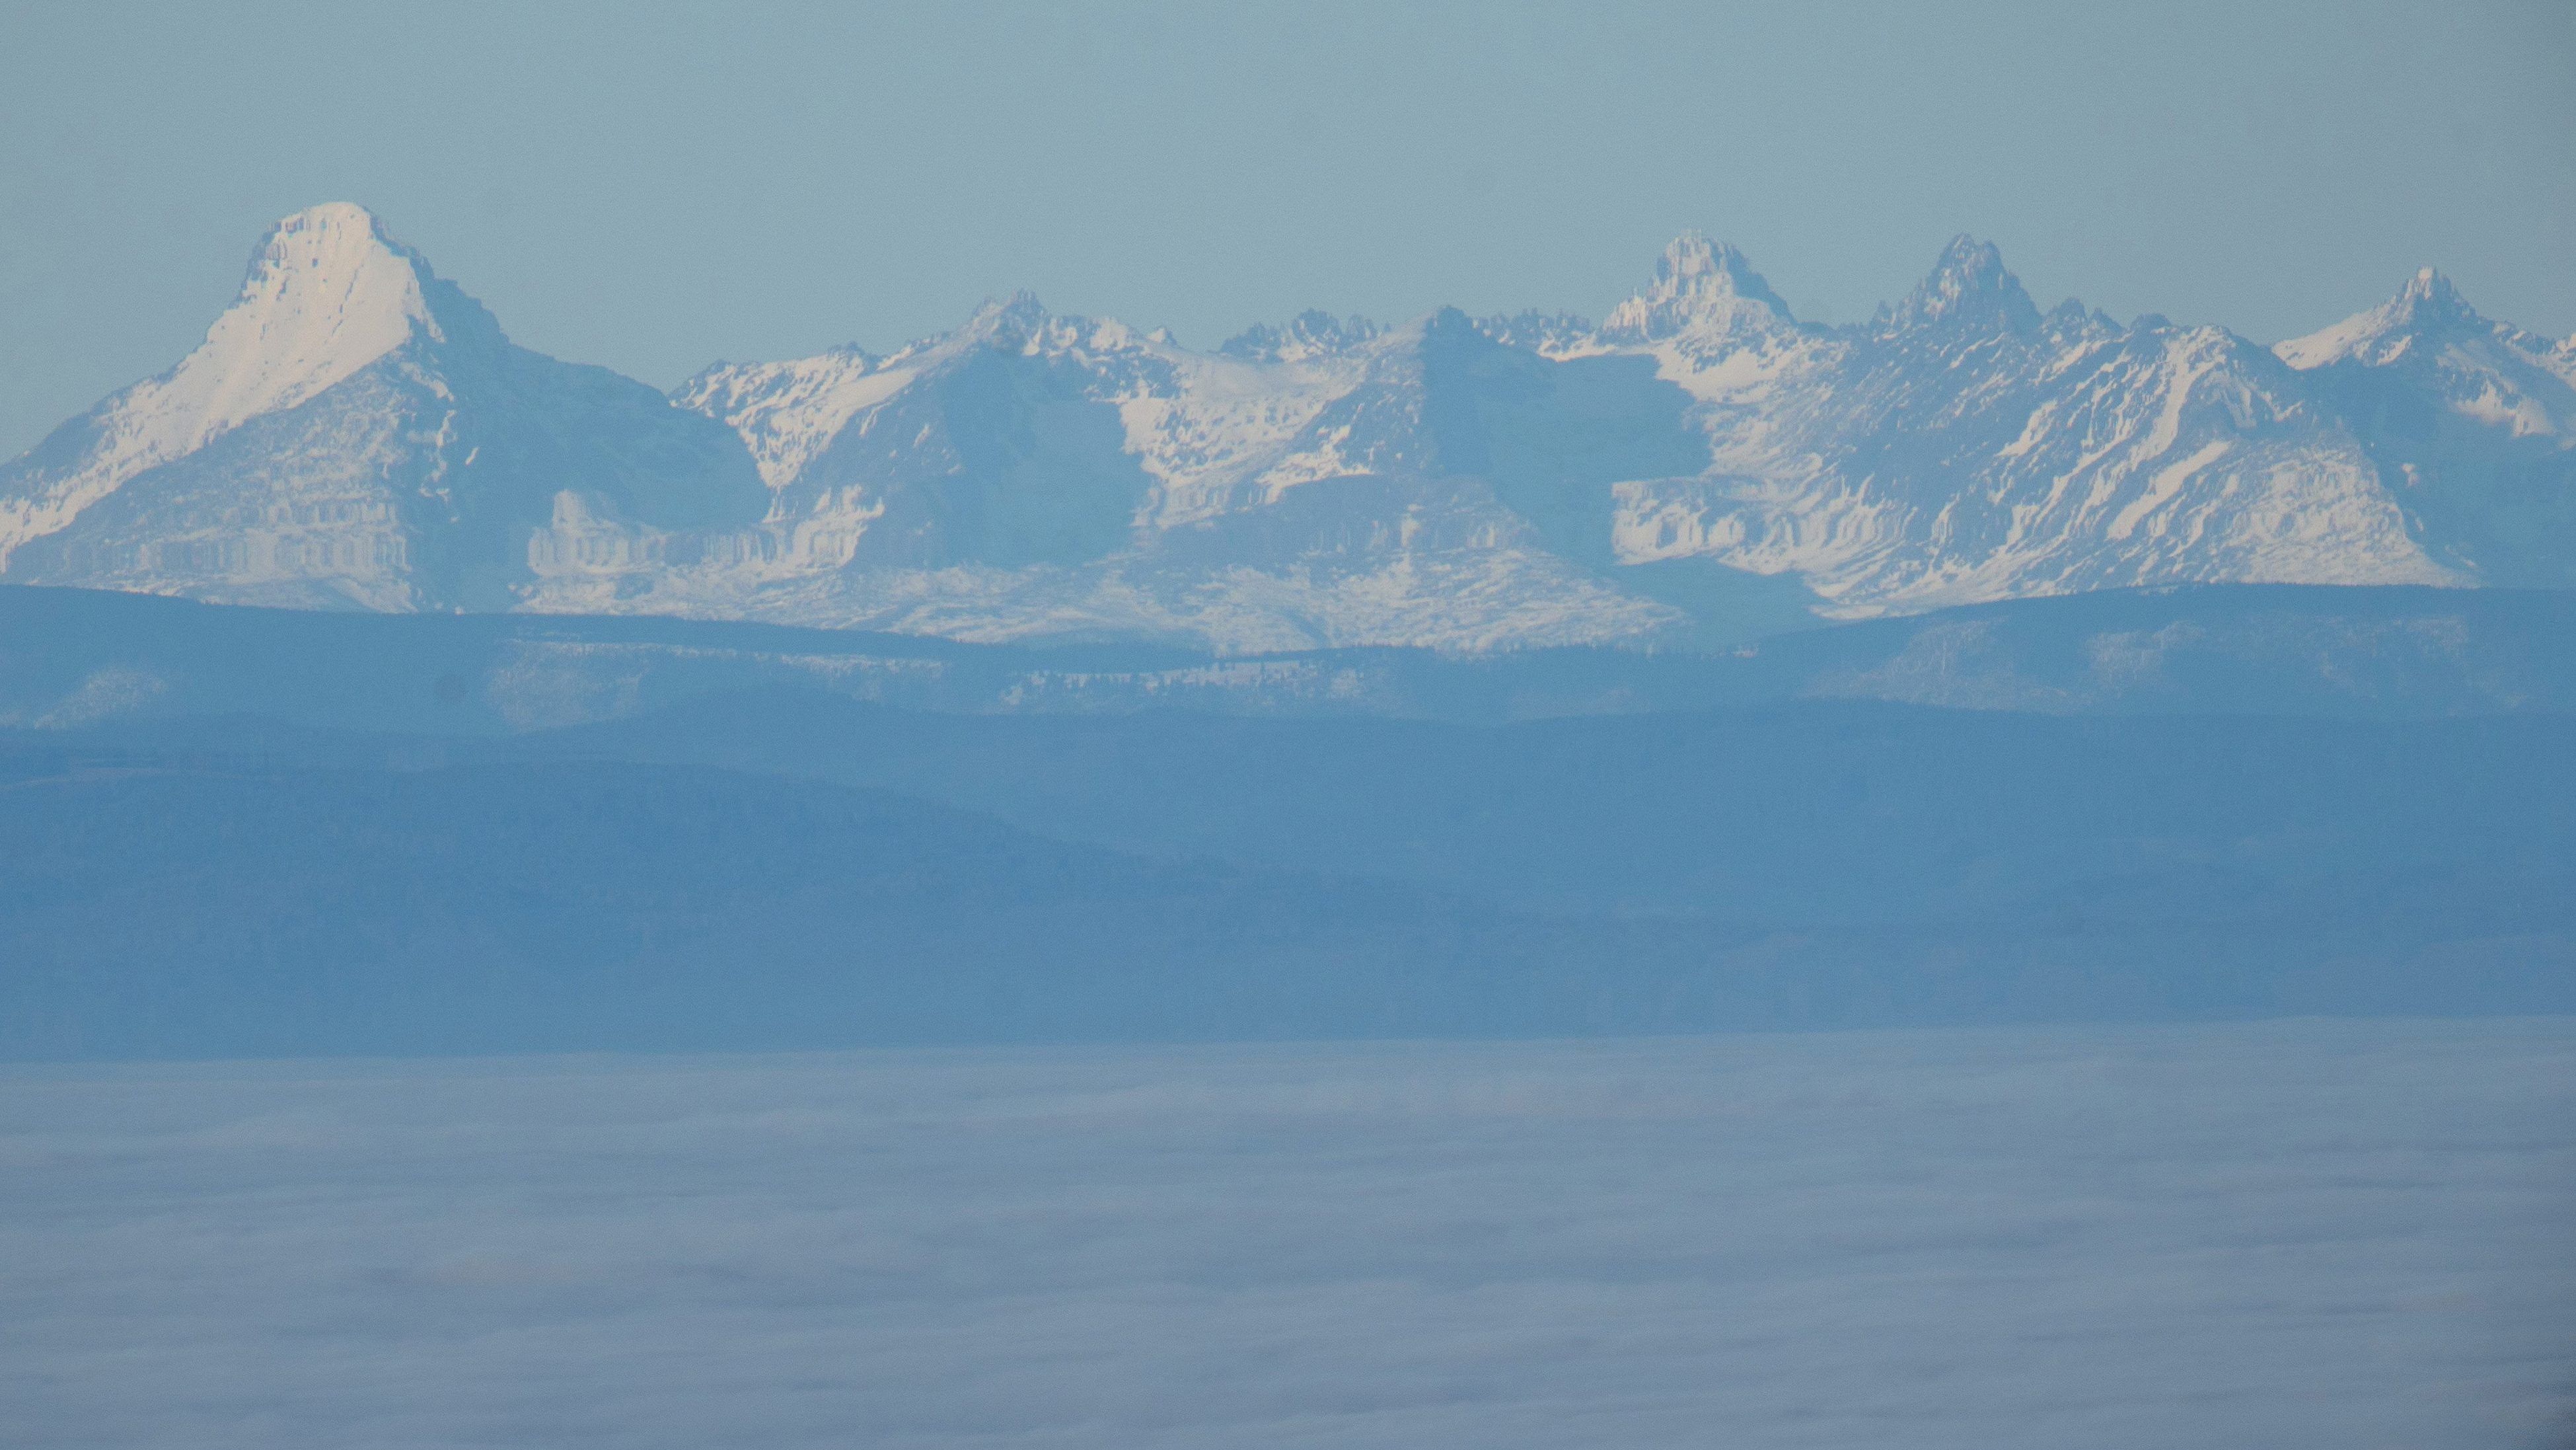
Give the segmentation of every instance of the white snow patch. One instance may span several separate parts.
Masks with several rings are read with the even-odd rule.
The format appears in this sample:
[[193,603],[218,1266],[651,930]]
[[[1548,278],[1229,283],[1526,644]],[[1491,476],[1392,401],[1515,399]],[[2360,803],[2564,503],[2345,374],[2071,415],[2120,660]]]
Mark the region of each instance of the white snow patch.
[[417,328],[436,336],[414,257],[390,244],[371,214],[353,204],[335,203],[312,208],[279,222],[259,249],[237,300],[213,324],[204,343],[168,373],[134,386],[100,407],[97,439],[76,468],[46,481],[30,496],[0,501],[0,564],[24,541],[54,532],[137,473],[189,454],[256,416],[292,408],[328,389],[407,341]]

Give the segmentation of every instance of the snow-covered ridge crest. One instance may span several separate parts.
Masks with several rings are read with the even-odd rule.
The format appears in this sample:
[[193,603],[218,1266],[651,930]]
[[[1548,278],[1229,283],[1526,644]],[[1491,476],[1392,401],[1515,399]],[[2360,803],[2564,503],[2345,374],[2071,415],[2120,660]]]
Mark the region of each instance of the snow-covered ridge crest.
[[196,450],[254,417],[296,407],[408,341],[417,329],[438,336],[423,285],[427,268],[417,255],[391,241],[371,213],[351,203],[330,203],[297,213],[277,223],[256,249],[237,300],[211,325],[205,341],[170,371],[113,396],[91,415],[92,441],[81,457],[31,496],[0,502],[0,565],[16,546],[64,527],[87,506],[140,472]]
[[[877,440],[781,481],[774,519],[890,538],[922,484],[1003,498],[971,477],[978,446],[941,399],[972,350],[1051,360],[1054,396],[1118,410],[1122,452],[1151,479],[1123,547],[1031,591],[976,602],[973,628],[1046,632],[1079,597],[1093,628],[1109,628],[1111,596],[1156,599],[1156,628],[1237,642],[1307,629],[1340,642],[1435,642],[1427,616],[1399,618],[1392,598],[1285,601],[1284,580],[1332,576],[1334,592],[1384,593],[1399,570],[1454,590],[1435,641],[1476,641],[1506,606],[1603,639],[1662,626],[1579,595],[1578,583],[1630,588],[1630,567],[1692,560],[1810,590],[1815,612],[1856,616],[2039,593],[2202,579],[2447,583],[2465,580],[2427,557],[2360,446],[2268,351],[2217,328],[2123,327],[2070,301],[2044,318],[1991,242],[1955,237],[1914,292],[1860,328],[1802,325],[1740,251],[1688,233],[1666,248],[1651,280],[1597,329],[1570,315],[1431,319],[1384,330],[1311,312],[1200,354],[1015,298],[883,363],[815,359],[681,394],[681,404],[723,417],[764,450],[769,408],[791,413],[807,373],[831,374],[866,406],[833,415],[799,456],[821,462],[829,435]],[[1609,565],[1510,572],[1505,555],[1543,552],[1519,505],[1445,480],[1528,467],[1492,450],[1525,446],[1553,388],[1549,367],[1568,366],[1569,399],[1620,397],[1616,429],[1562,414],[1538,449],[1569,474],[1559,498],[1590,488],[1610,536]],[[1063,414],[1021,414],[993,434],[1063,459],[1047,486],[1068,494],[1082,475]],[[807,561],[814,586],[851,606],[869,545]],[[865,384],[909,359],[917,380],[885,394]],[[1383,503],[1421,488],[1440,501],[1381,518]],[[1529,363],[1460,348],[1467,327]],[[1577,484],[1571,475],[1606,466],[1641,471]],[[1483,435],[1488,417],[1519,434]]]
[[2282,342],[2273,350],[2366,445],[2382,481],[2418,520],[2438,554],[2489,582],[2576,588],[2576,348],[2480,315],[2441,274],[2428,267],[2416,272],[2392,299],[2311,335]]
[[765,483],[775,490],[785,487],[859,413],[896,395],[916,376],[912,368],[894,365],[853,345],[805,359],[765,364],[717,364],[683,383],[672,395],[679,406],[720,419],[740,433],[751,451]]
[[2482,316],[2437,270],[2425,266],[2387,302],[2312,334],[2279,343],[2273,351],[2293,368],[2322,375],[2367,370],[2418,374],[2416,390],[2476,424],[2505,429],[2513,438],[2554,438],[2563,446],[2576,446],[2576,338],[2561,343]]
[[2349,360],[2382,366],[2403,353],[2415,331],[2445,323],[2481,321],[2446,277],[2430,266],[2419,269],[2392,299],[2312,334],[2278,343],[2273,351],[2292,367],[2307,370]]
[[1341,354],[1377,338],[1384,330],[1365,317],[1337,318],[1320,310],[1308,309],[1282,325],[1256,324],[1220,345],[1217,351],[1224,356],[1252,362],[1303,362]]
[[171,374],[137,389],[136,406],[149,401],[194,427],[178,435],[189,449],[253,416],[295,406],[409,340],[416,327],[440,337],[423,292],[424,261],[388,238],[377,219],[357,205],[332,202],[281,220],[254,255],[241,294],[209,330],[207,341]]
[[1932,273],[1904,301],[1886,313],[1882,324],[1889,330],[1904,330],[1942,323],[1999,325],[2012,331],[2027,333],[2038,329],[2041,319],[2038,309],[2017,278],[2006,267],[1996,245],[1962,233],[1949,242]]
[[1924,283],[1863,328],[1703,345],[1656,344],[1663,373],[1700,398],[1717,468],[1701,478],[1622,482],[1614,536],[1622,558],[1641,562],[1698,556],[1753,573],[1797,576],[1837,615],[1907,612],[1964,602],[2176,582],[2471,583],[2426,555],[2363,447],[2293,372],[2261,348],[2218,328],[2177,329],[2157,318],[2125,329],[2071,301],[2043,317],[1990,243],[1954,238]]
[[1658,262],[1655,278],[1646,289],[1615,308],[1599,330],[1605,342],[1647,344],[1694,328],[1727,329],[1740,320],[1777,327],[1794,321],[1788,306],[1733,245],[1716,244],[1697,232],[1688,232],[1669,244]]
[[1541,643],[1721,642],[1813,620],[2111,587],[2205,581],[2576,584],[2576,351],[2480,318],[2434,273],[2314,347],[2274,351],[2218,328],[2116,322],[2071,300],[2042,315],[1991,244],[1959,236],[1912,294],[1854,327],[1802,323],[1737,249],[1685,234],[1605,325],[1539,311],[1474,320],[1450,308],[1393,328],[1310,311],[1203,352],[1111,319],[1050,312],[1026,292],[988,302],[954,328],[879,356],[853,346],[790,362],[715,365],[672,392],[509,346],[495,321],[352,206],[289,217],[264,240],[240,298],[178,369],[119,394],[0,471],[0,578],[312,607],[675,613],[989,638],[1151,638],[1235,651],[1362,643],[1482,649]]

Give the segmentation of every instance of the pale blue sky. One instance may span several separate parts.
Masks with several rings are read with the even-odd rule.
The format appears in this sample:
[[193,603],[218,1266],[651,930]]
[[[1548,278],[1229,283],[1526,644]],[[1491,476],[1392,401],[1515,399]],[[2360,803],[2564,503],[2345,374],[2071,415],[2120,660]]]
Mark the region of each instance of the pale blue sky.
[[1802,314],[1848,322],[1910,286],[1954,231],[1992,237],[2045,305],[2071,293],[2124,317],[2147,309],[2275,340],[2376,302],[2424,262],[2444,267],[2483,310],[2558,335],[2576,326],[2576,5],[2557,3],[1698,5],[515,6],[511,5],[80,7],[0,2],[0,456],[120,385],[169,365],[202,335],[269,219],[324,199],[367,203],[532,346],[669,384],[713,358],[790,357],[851,339],[879,349],[952,325],[984,296],[1030,286],[1052,306],[1171,326],[1195,345],[1311,305],[1398,320],[1435,307],[1608,309],[1687,226],[1738,242]]

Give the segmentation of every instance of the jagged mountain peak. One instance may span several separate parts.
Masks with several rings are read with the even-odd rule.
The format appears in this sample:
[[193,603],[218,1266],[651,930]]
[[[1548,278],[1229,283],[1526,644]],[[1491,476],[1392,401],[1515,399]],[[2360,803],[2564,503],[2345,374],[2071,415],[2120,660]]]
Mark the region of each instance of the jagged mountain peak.
[[424,330],[432,339],[443,336],[429,293],[435,277],[419,254],[393,241],[373,215],[352,203],[331,203],[301,211],[276,223],[256,249],[237,300],[211,325],[205,343],[165,376],[140,386],[131,402],[160,416],[168,443],[183,451],[258,414],[290,407],[350,375]]
[[1883,324],[1892,332],[1933,325],[2001,326],[2016,332],[2030,332],[2040,324],[2041,314],[2015,275],[2005,266],[1998,246],[1964,233],[1952,237],[1924,281],[1901,303],[1884,315]]
[[254,248],[247,271],[245,297],[261,279],[311,273],[322,279],[344,275],[386,252],[413,266],[423,265],[417,252],[390,237],[381,220],[367,208],[351,202],[327,202],[298,211],[274,222]]
[[1051,315],[1037,296],[1027,289],[1020,289],[1007,298],[987,298],[952,336],[960,340],[986,343],[1006,348],[1020,347],[1050,320]]
[[1566,311],[1546,312],[1530,309],[1514,314],[1496,314],[1476,320],[1476,327],[1495,342],[1552,357],[1584,353],[1594,345],[1597,328],[1589,318]]
[[2390,300],[2306,336],[2283,341],[2273,351],[2294,368],[2307,369],[2353,360],[2368,366],[2383,366],[2404,355],[2419,336],[2463,326],[2488,331],[2493,326],[2472,308],[2447,277],[2431,266],[2420,267]]
[[88,416],[86,433],[75,446],[48,439],[40,448],[77,447],[77,454],[41,471],[50,480],[0,505],[0,566],[20,542],[60,529],[84,507],[143,471],[187,455],[259,416],[296,408],[420,336],[439,341],[452,325],[489,326],[488,314],[436,277],[419,254],[393,240],[367,209],[344,201],[311,207],[274,223],[253,252],[240,291],[195,350],[168,371],[113,395]]
[[1789,307],[1737,248],[1688,231],[1667,245],[1657,263],[1655,277],[1646,289],[1620,304],[1605,321],[1600,332],[1605,339],[1626,342],[1656,341],[1695,328],[1730,329],[1742,321],[1779,327],[1794,322]]
[[2466,310],[2466,305],[2456,288],[2446,276],[2430,265],[2419,269],[2400,292],[2400,299],[2413,308],[2433,306],[2449,310]]
[[244,295],[261,279],[312,272],[327,277],[361,267],[378,252],[390,253],[413,265],[420,263],[417,253],[390,238],[380,219],[362,205],[346,202],[329,202],[307,208],[275,221],[252,252]]
[[1371,320],[1356,314],[1341,319],[1319,309],[1308,309],[1280,325],[1256,324],[1218,346],[1221,355],[1246,361],[1269,362],[1299,362],[1343,352],[1378,338],[1384,330]]
[[1117,319],[1049,310],[1033,292],[1023,289],[1006,299],[989,299],[954,331],[925,339],[898,351],[888,362],[937,366],[942,359],[953,362],[980,350],[1041,356],[1173,353],[1183,352],[1166,328],[1143,332]]
[[1967,233],[1958,233],[1946,243],[1922,288],[1950,296],[1999,288],[2009,281],[2011,275],[2005,266],[1998,245]]
[[2350,424],[2445,557],[2472,569],[2485,583],[2565,588],[2576,583],[2572,500],[2576,500],[2576,359],[2551,340],[2480,315],[2438,271],[2419,268],[2389,300],[2316,333],[2280,343],[2273,350]]
[[657,529],[757,518],[767,499],[741,438],[677,408],[645,384],[511,347],[492,316],[356,204],[329,202],[272,224],[253,252],[242,288],[196,349],[169,371],[118,392],[0,471],[0,566],[14,581],[81,582],[254,602],[406,609],[453,604],[505,606],[541,551],[526,534],[564,491],[585,493],[587,515]]
[[[714,366],[672,394],[507,346],[495,323],[360,207],[335,203],[282,220],[261,242],[240,299],[180,368],[118,395],[0,474],[0,569],[13,581],[141,588],[252,602],[700,613],[999,637],[1064,633],[1207,638],[1231,649],[1323,642],[1493,643],[1648,638],[1691,617],[1731,630],[1743,581],[1773,575],[1781,610],[1860,614],[2085,588],[2208,579],[2457,583],[2447,559],[2504,559],[2446,500],[2553,463],[2576,415],[2567,351],[2495,323],[2446,323],[2400,366],[2300,377],[2233,334],[2145,317],[2128,326],[2068,301],[2043,319],[1992,243],[1956,237],[1919,288],[1860,328],[1802,325],[1740,251],[1691,232],[1670,243],[1644,286],[1598,329],[1567,313],[1481,319],[1446,308],[1393,328],[1311,309],[1199,353],[1105,317],[1050,312],[1027,291],[988,301],[959,326],[876,357],[853,346],[789,362]],[[2474,312],[2430,271],[2359,323],[2395,335]],[[2439,459],[2362,430],[2422,420],[2427,402],[2445,411]],[[2563,554],[2564,528],[2544,517],[2516,528]]]
[[2483,331],[2492,325],[2472,307],[2447,276],[2429,265],[2418,269],[2386,306],[2391,319],[2424,330],[2463,323]]
[[[2076,298],[2066,298],[2046,313],[2042,321],[2054,333],[2062,337],[2115,335],[2125,331],[2116,320],[2096,308],[2091,308]],[[2162,325],[2166,321],[2158,314],[2143,314],[2135,323],[2135,328],[2143,328],[2151,321]]]
[[274,223],[253,253],[237,300],[210,332],[210,343],[227,333],[269,355],[325,364],[348,356],[353,342],[417,333],[435,342],[501,343],[499,325],[482,305],[439,276],[421,253],[395,238],[372,212],[353,203],[337,202],[310,207]]
[[1658,262],[1656,288],[1672,295],[1686,295],[1712,290],[1723,290],[1736,295],[1749,295],[1777,301],[1762,278],[1753,271],[1743,253],[1731,244],[1717,243],[1698,231],[1686,231],[1668,244]]

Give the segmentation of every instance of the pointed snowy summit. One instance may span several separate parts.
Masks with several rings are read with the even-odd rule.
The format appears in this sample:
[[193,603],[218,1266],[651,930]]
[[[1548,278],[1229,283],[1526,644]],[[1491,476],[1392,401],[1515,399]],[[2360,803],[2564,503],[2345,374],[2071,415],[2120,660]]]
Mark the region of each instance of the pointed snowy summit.
[[508,607],[552,545],[538,537],[564,491],[579,492],[585,516],[650,530],[759,517],[768,499],[743,440],[637,382],[511,347],[494,318],[357,205],[331,202],[283,218],[261,237],[241,289],[194,350],[167,372],[118,392],[0,469],[0,570],[12,583],[77,584],[299,607]]
[[188,451],[255,416],[297,406],[411,339],[417,329],[440,337],[426,291],[430,271],[419,255],[391,240],[373,215],[355,204],[330,202],[278,221],[255,250],[238,297],[211,326],[204,342],[169,372],[137,385],[111,404],[128,445],[116,451],[121,462],[139,467]]
[[1751,266],[1743,254],[1732,245],[1716,244],[1697,232],[1687,232],[1667,246],[1659,260],[1653,282],[1643,291],[1620,304],[1604,322],[1600,335],[1613,342],[1650,342],[1695,329],[1727,329],[1741,322],[1780,327],[1794,322],[1788,305]]
[[2445,528],[2444,555],[2472,569],[2484,583],[2521,587],[2576,588],[2576,549],[2570,549],[2565,499],[2576,496],[2576,355],[2556,341],[2480,315],[2439,272],[2427,267],[2416,272],[2390,300],[2316,333],[2277,344],[2274,353],[2301,373],[2371,449],[2378,466],[2413,506]]
[[1025,293],[989,302],[959,328],[895,349],[710,368],[669,397],[641,383],[511,346],[490,315],[356,206],[324,205],[268,229],[238,298],[179,367],[112,397],[0,471],[0,579],[294,607],[661,612],[1003,637],[1200,638],[1225,651],[1391,643],[1461,648],[1645,640],[1694,624],[1648,566],[1686,559],[1795,584],[1801,609],[1853,616],[2092,588],[2223,581],[2338,583],[2565,582],[2567,528],[2546,507],[2576,450],[2576,351],[2480,318],[2433,272],[2292,359],[2350,359],[2300,373],[2223,329],[2119,324],[2070,302],[2043,319],[1991,243],[1955,237],[1920,286],[1858,328],[1803,325],[1736,248],[1685,234],[1601,328],[1564,313],[1482,319],[1446,309],[1392,330],[1311,311],[1200,353],[1107,319],[1050,312]]
[[2028,332],[2039,326],[2042,316],[2017,278],[2005,266],[1997,246],[1962,233],[1949,241],[1930,275],[1886,318],[1889,329],[1899,331],[1931,325],[1999,325],[2014,331]]
[[2380,367],[2402,357],[2418,337],[2464,325],[2483,331],[2492,329],[2443,274],[2428,265],[2418,270],[2390,300],[2314,333],[2277,344],[2273,352],[2296,369],[2306,370],[2348,361]]
[[329,202],[276,222],[256,248],[237,299],[212,324],[203,343],[172,369],[108,399],[89,415],[89,445],[41,486],[16,499],[0,500],[0,564],[17,544],[59,529],[91,502],[139,473],[190,453],[258,416],[297,407],[422,333],[440,336],[429,293],[433,280],[420,256],[390,239],[372,213],[354,204]]

